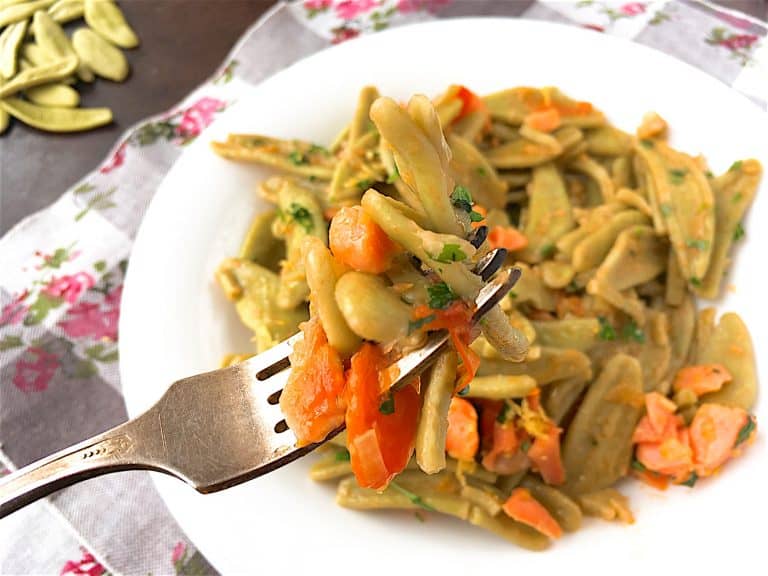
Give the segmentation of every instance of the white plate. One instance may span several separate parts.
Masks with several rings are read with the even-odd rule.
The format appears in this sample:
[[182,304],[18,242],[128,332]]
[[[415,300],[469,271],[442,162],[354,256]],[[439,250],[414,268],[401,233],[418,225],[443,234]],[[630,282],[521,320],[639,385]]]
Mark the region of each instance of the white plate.
[[[224,352],[249,350],[248,335],[214,283],[213,272],[220,260],[235,253],[252,215],[263,206],[253,188],[266,171],[225,161],[209,151],[209,142],[233,132],[253,132],[328,142],[351,115],[359,88],[369,82],[385,93],[402,99],[417,91],[434,96],[452,82],[463,83],[481,93],[517,85],[557,85],[576,98],[592,101],[622,128],[632,131],[646,111],[654,109],[671,122],[673,144],[689,152],[706,154],[715,173],[726,169],[734,159],[756,156],[766,165],[767,117],[746,99],[700,71],[639,45],[587,31],[548,23],[500,19],[475,19],[436,22],[398,29],[357,40],[314,55],[267,80],[220,117],[182,156],[160,187],[145,218],[133,250],[123,302],[120,339],[122,381],[130,415],[136,415],[153,403],[172,380],[215,367]],[[157,474],[156,485],[176,518],[202,552],[224,573],[278,570],[288,573],[372,574],[439,569],[442,574],[499,573],[530,567],[545,575],[576,567],[596,573],[686,572],[706,557],[706,566],[732,569],[764,559],[764,529],[751,527],[750,518],[766,518],[767,452],[764,436],[716,480],[660,493],[633,483],[628,489],[638,521],[630,527],[589,520],[579,533],[565,537],[544,554],[526,553],[487,533],[452,519],[430,517],[424,525],[407,513],[359,513],[335,507],[332,486],[314,484],[306,477],[308,462],[297,462],[275,473],[221,493],[203,496],[175,480]],[[768,228],[757,227],[758,219],[768,220],[766,179],[746,225],[748,241],[741,247],[732,281],[737,287],[723,306],[744,314],[760,352],[768,341],[767,325],[756,317],[765,288],[765,272],[758,251],[768,246]],[[756,410],[760,421],[768,422],[765,396]]]

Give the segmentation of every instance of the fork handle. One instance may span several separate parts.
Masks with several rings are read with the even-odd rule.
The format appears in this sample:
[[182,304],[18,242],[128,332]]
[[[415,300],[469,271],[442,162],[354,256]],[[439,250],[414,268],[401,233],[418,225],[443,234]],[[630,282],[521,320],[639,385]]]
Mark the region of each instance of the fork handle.
[[146,429],[154,425],[152,421],[146,414],[91,438],[24,467],[0,481],[0,518],[56,491],[84,480],[115,471],[136,469],[165,470],[153,464],[135,440],[151,432]]

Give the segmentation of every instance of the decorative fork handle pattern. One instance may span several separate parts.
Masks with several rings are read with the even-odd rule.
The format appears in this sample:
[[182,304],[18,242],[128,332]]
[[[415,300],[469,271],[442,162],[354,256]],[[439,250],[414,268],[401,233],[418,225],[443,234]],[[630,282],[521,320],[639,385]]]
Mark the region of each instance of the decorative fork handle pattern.
[[145,469],[169,472],[147,457],[146,441],[152,438],[153,426],[148,412],[137,418],[31,464],[0,481],[0,518],[5,516],[34,501],[83,480],[116,471],[139,469]]

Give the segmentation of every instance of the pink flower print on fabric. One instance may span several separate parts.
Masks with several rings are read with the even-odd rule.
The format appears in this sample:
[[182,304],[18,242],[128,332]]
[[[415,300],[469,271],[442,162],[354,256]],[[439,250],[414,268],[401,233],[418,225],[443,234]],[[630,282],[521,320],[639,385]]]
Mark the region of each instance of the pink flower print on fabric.
[[186,545],[180,541],[173,547],[171,559],[174,564],[178,562],[183,558],[186,551]]
[[336,13],[338,17],[344,20],[352,20],[374,8],[378,3],[374,0],[344,0],[335,6]]
[[745,34],[740,35],[733,35],[721,41],[721,45],[726,47],[733,51],[737,51],[744,48],[749,49],[758,39],[757,35]]
[[646,11],[646,7],[644,3],[638,2],[633,2],[622,5],[619,10],[622,14],[628,16],[633,16],[641,14]]
[[0,326],[17,324],[21,322],[25,316],[28,310],[28,306],[23,303],[23,302],[29,294],[29,291],[25,291],[12,302],[5,305],[0,312]]
[[103,174],[107,174],[111,172],[119,167],[123,165],[125,159],[127,144],[129,143],[126,141],[121,144],[115,152],[109,161],[99,169],[99,172]]
[[120,309],[121,285],[105,296],[103,306],[95,302],[81,302],[69,309],[67,316],[57,324],[70,338],[83,338],[88,337],[96,340],[105,338],[116,342]]
[[[14,385],[20,390],[24,392],[38,392],[46,390],[51,380],[59,367],[60,363],[57,356],[41,348],[35,347],[31,347],[26,352],[16,363],[14,375],[12,380]],[[32,359],[28,359],[31,355]]]
[[214,98],[204,97],[183,112],[180,123],[176,128],[177,135],[187,138],[192,138],[198,136],[213,120],[216,112],[223,110],[226,106],[225,102]]
[[79,576],[102,576],[106,571],[104,567],[97,561],[92,554],[81,548],[82,552],[82,556],[80,560],[76,561],[67,561],[61,569],[60,576],[72,575]]
[[321,11],[329,8],[332,4],[332,0],[305,0],[304,7],[309,10]]
[[450,3],[450,0],[398,0],[397,7],[398,12],[405,14],[417,12],[421,10],[433,11]]
[[73,275],[67,275],[57,278],[55,276],[43,290],[46,295],[56,298],[62,298],[71,304],[75,303],[81,294],[95,285],[95,281],[93,277],[86,272],[79,272]]

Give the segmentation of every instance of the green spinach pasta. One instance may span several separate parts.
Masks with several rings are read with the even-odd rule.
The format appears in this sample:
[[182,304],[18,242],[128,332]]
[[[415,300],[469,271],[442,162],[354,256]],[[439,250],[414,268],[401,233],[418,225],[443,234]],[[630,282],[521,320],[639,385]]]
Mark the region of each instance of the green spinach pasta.
[[[691,487],[740,454],[755,436],[756,371],[751,338],[740,316],[697,307],[697,298],[716,298],[724,289],[728,265],[743,234],[742,220],[758,188],[762,168],[755,159],[738,160],[722,175],[712,175],[703,157],[693,157],[668,145],[666,120],[651,112],[632,135],[610,124],[598,109],[552,88],[517,87],[481,97],[457,84],[432,100],[420,94],[401,104],[365,86],[347,125],[329,145],[236,133],[212,147],[222,157],[272,167],[276,173],[259,185],[259,193],[275,208],[255,216],[238,255],[222,262],[216,277],[246,326],[253,330],[255,350],[227,356],[224,365],[238,362],[302,331],[291,358],[292,372],[279,401],[287,422],[302,445],[322,441],[342,424],[347,430],[325,445],[326,456],[312,467],[312,479],[338,482],[337,501],[341,506],[363,510],[389,508],[435,512],[458,517],[528,549],[541,550],[564,533],[578,530],[584,515],[632,523],[628,499],[615,488],[628,475],[662,490],[670,483]],[[484,283],[473,267],[496,247],[506,249],[507,264],[523,272],[510,296],[471,327],[474,300]],[[400,389],[390,391],[388,365],[422,344],[432,330],[447,330],[452,344],[425,373]]]

